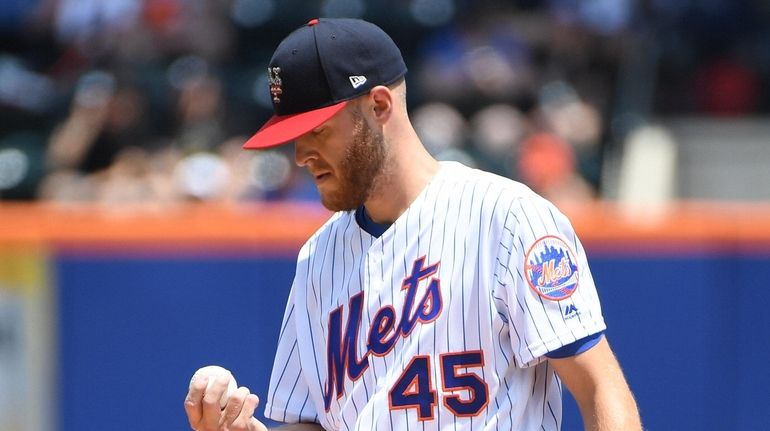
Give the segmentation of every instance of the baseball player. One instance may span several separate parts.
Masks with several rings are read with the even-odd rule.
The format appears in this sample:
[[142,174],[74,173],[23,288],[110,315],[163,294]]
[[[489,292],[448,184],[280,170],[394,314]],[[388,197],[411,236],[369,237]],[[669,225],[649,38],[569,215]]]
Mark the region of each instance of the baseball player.
[[[277,48],[268,67],[269,83],[275,114],[243,147],[250,149],[266,148],[294,140],[296,164],[306,167],[315,179],[323,204],[336,213],[302,246],[282,325],[269,391],[264,399],[265,415],[293,430],[559,430],[561,425],[561,394],[563,385],[575,396],[588,430],[641,430],[640,420],[633,397],[603,333],[605,325],[584,250],[567,219],[551,204],[520,183],[452,162],[437,162],[426,152],[408,119],[405,100],[405,66],[399,49],[383,31],[369,22],[349,19],[313,20],[289,35]],[[206,381],[194,382],[184,404],[194,430],[265,430],[252,415],[259,401],[247,388],[239,388],[221,410],[218,402],[228,383],[222,378],[206,391]]]

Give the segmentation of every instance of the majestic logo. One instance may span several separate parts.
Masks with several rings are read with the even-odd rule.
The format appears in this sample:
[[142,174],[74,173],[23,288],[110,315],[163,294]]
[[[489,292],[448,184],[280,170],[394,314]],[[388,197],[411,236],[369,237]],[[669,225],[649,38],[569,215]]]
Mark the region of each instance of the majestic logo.
[[577,308],[574,304],[569,304],[571,305],[566,306],[564,316],[569,319],[570,318],[575,316],[576,315],[580,314]]
[[349,76],[349,79],[353,88],[357,88],[366,83],[367,80],[365,76]]
[[533,291],[543,298],[551,300],[562,300],[571,296],[577,290],[579,279],[579,273],[575,255],[561,238],[554,236],[547,236],[537,240],[527,253],[525,260],[526,279]]
[[[369,355],[384,356],[391,351],[399,339],[407,337],[418,323],[426,324],[436,320],[442,311],[442,299],[439,279],[432,276],[438,272],[440,261],[424,268],[425,256],[415,260],[410,275],[403,280],[401,291],[407,291],[399,317],[393,305],[386,305],[379,309],[372,318],[367,339],[367,349],[359,359],[357,348],[364,304],[364,291],[350,298],[347,320],[343,334],[343,305],[332,311],[329,316],[327,351],[327,379],[325,383],[323,396],[325,409],[328,413],[334,394],[338,399],[344,395],[344,385],[346,376],[355,382],[369,366]],[[424,294],[415,305],[418,287],[421,281],[431,276]]]
[[281,102],[280,97],[282,93],[282,81],[279,75],[281,71],[281,67],[268,67],[268,79],[273,102],[277,104]]

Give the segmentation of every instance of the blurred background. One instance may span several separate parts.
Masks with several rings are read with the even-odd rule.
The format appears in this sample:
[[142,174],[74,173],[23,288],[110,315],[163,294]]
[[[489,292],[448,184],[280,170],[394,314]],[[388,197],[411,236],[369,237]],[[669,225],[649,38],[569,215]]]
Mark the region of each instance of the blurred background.
[[[359,17],[375,22],[393,37],[406,58],[409,114],[424,144],[438,159],[460,161],[525,183],[567,212],[586,244],[621,362],[625,365],[650,429],[768,429],[770,416],[754,403],[767,398],[769,350],[754,345],[770,328],[766,309],[770,266],[770,3],[760,0],[3,0],[0,4],[0,430],[185,429],[182,401],[191,372],[209,362],[232,367],[240,381],[263,395],[298,246],[326,217],[311,179],[293,164],[293,147],[249,153],[239,147],[272,114],[265,67],[275,47],[290,31],[316,17]],[[581,429],[573,404],[566,406],[564,429]],[[239,337],[231,328],[250,327]],[[199,318],[206,326],[190,329]]]
[[0,7],[0,199],[69,202],[123,202],[315,200],[314,188],[301,172],[295,172],[285,150],[248,154],[238,147],[271,113],[265,68],[273,49],[288,32],[316,16],[362,17],[376,22],[393,36],[407,58],[410,114],[425,144],[440,159],[455,159],[525,182],[546,196],[560,200],[623,199],[769,199],[768,183],[766,123],[758,119],[770,109],[770,7],[765,1],[611,0],[520,0],[516,1],[412,0],[386,1],[342,0],[308,1],[293,0],[5,0]]

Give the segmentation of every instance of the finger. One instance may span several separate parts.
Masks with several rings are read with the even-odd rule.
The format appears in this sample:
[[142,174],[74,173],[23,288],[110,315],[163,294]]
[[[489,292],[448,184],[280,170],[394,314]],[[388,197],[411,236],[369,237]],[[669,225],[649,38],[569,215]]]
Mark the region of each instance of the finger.
[[217,429],[222,415],[221,405],[219,401],[226,389],[231,376],[229,375],[221,375],[216,377],[213,383],[206,391],[202,401],[202,408],[203,414],[202,419],[206,429]]
[[194,376],[184,403],[184,407],[191,427],[195,429],[201,421],[202,413],[202,399],[209,380],[207,376]]
[[248,394],[245,399],[239,415],[233,423],[232,429],[238,430],[259,431],[266,431],[267,429],[264,424],[256,420],[253,416],[255,410],[259,402],[259,398],[253,394]]
[[268,431],[267,427],[256,419],[252,417],[251,416],[248,430],[251,431]]
[[228,427],[238,418],[247,397],[250,393],[249,389],[245,387],[239,387],[234,393],[230,395],[220,422],[220,428],[223,424]]

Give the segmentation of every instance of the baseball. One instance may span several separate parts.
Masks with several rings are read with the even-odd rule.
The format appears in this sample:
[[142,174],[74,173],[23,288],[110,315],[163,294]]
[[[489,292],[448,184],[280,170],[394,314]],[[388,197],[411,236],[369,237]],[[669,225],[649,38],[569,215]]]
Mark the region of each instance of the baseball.
[[204,394],[210,390],[218,376],[230,375],[230,378],[227,389],[222,395],[219,401],[221,409],[224,409],[230,396],[237,390],[237,384],[235,379],[230,371],[222,367],[214,365],[199,368],[193,375],[190,382],[190,389],[195,379],[207,376],[209,380],[206,388]]

